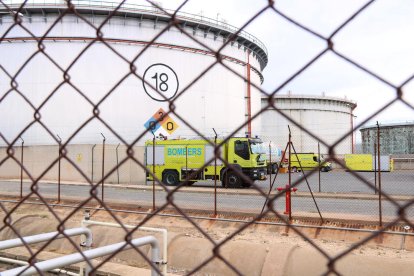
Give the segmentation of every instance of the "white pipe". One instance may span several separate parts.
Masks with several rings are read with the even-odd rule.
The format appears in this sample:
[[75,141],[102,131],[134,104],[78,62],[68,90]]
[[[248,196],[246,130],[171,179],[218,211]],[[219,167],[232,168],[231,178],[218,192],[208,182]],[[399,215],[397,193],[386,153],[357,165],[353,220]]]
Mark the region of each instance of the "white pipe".
[[86,236],[85,246],[90,247],[92,243],[92,233],[90,229],[84,227],[82,228],[76,228],[64,230],[62,235],[58,232],[54,232],[46,233],[30,236],[13,239],[2,241],[0,243],[0,250],[2,250],[25,245],[42,242],[48,241],[54,239],[59,239],[64,238],[67,236],[73,236],[82,235],[82,234]]
[[[53,269],[70,265],[111,254],[132,248],[131,244],[136,247],[151,244],[151,261],[155,264],[159,264],[159,245],[157,239],[151,235],[146,237],[138,238],[130,241],[130,243],[122,242],[93,249],[77,253],[60,257],[37,263],[32,266],[29,265],[22,267],[9,270],[0,273],[1,276],[24,275],[33,275],[38,273],[38,271],[49,271]],[[151,266],[151,275],[154,276],[158,275],[157,271]]]
[[[163,239],[163,243],[162,262],[161,262],[163,274],[167,276],[167,266],[168,258],[167,260],[168,253],[167,249],[168,241],[168,233],[166,229],[160,228],[142,227],[138,227],[137,230],[156,232],[158,232],[162,233]],[[136,227],[137,226],[129,225],[125,225],[121,226],[120,224],[114,223],[102,222],[89,220],[89,219],[84,219],[81,223],[82,228],[83,227],[87,227],[89,225],[95,225],[120,228],[124,227],[128,229],[135,229]],[[86,218],[90,216],[86,215]]]
[[[5,263],[21,265],[26,265],[29,263],[26,261],[18,260],[10,258],[0,257],[0,262]],[[79,274],[65,270],[61,269],[52,269],[54,270],[50,270],[55,273],[64,274],[72,276],[79,276]]]

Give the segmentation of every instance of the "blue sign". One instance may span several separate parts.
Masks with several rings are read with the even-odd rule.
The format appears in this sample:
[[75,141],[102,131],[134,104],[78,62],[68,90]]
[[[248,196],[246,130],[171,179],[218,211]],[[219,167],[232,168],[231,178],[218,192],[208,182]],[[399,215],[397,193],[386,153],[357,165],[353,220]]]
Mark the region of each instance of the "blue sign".
[[155,132],[161,127],[161,126],[157,120],[155,118],[151,117],[144,125],[146,129],[147,129],[154,133]]

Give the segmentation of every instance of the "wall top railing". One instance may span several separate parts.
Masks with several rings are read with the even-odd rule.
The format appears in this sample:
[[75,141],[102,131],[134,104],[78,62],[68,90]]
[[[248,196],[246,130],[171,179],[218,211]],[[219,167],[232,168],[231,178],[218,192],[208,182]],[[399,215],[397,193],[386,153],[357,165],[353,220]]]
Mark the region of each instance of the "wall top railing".
[[[262,61],[262,69],[266,66],[268,58],[268,52],[263,42],[253,35],[239,28],[220,20],[207,17],[201,14],[195,14],[179,11],[176,14],[178,19],[208,26],[217,29],[225,31],[231,34],[237,34],[238,37],[248,41],[247,45],[261,57]],[[29,0],[25,2],[21,0],[9,0],[3,2],[12,10],[18,10],[24,2],[22,9],[35,8],[51,8],[55,7],[60,8],[67,8],[67,3],[62,0]],[[116,12],[140,13],[138,14],[144,13],[154,15],[158,17],[163,17],[170,18],[175,12],[175,10],[152,6],[142,5],[125,2]],[[78,9],[93,9],[114,10],[119,6],[120,2],[87,0],[72,0],[71,3]],[[0,13],[5,14],[5,6],[0,6]],[[256,51],[257,47],[262,51]],[[253,43],[256,47],[252,48]]]

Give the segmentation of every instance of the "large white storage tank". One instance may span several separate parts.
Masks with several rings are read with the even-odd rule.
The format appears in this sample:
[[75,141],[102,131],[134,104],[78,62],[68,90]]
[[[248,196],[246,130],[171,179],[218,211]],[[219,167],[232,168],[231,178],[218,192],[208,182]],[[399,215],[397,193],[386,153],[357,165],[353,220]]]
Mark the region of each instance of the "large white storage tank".
[[[353,123],[354,117],[353,112],[356,107],[356,103],[346,99],[322,96],[300,95],[295,95],[290,93],[286,95],[278,95],[274,96],[274,105],[281,113],[272,108],[267,108],[262,116],[262,133],[266,140],[271,141],[283,150],[288,142],[288,125],[290,126],[293,144],[297,152],[318,152],[318,141],[310,135],[290,121],[286,117],[290,118],[294,121],[329,145],[332,145],[353,129]],[[335,148],[335,153],[340,154],[353,153],[354,135],[347,135]],[[266,108],[269,102],[268,97],[262,97],[262,108]],[[321,153],[326,154],[329,150],[320,142]]]
[[[399,155],[414,154],[414,121],[404,121],[406,122],[379,123],[380,141],[380,153],[384,155]],[[375,148],[378,142],[378,125],[369,125],[360,128],[361,135],[362,141],[362,149],[363,153],[368,154],[375,154]]]
[[[186,14],[178,14],[177,21],[181,30],[170,23],[171,17],[153,7],[145,7],[128,4],[115,11],[111,19],[106,18],[115,9],[104,2],[73,1],[78,16],[71,11],[67,12],[67,4],[53,1],[41,3],[29,1],[20,11],[23,28],[14,23],[13,17],[4,6],[0,4],[0,64],[2,68],[0,72],[0,132],[9,143],[23,136],[26,145],[47,144],[56,144],[54,135],[59,135],[65,141],[71,137],[70,144],[92,144],[102,141],[101,132],[105,135],[108,143],[131,142],[138,139],[136,145],[141,145],[153,135],[145,130],[154,115],[159,114],[160,109],[168,112],[172,106],[177,114],[172,114],[162,122],[163,126],[156,126],[156,133],[178,136],[213,135],[212,127],[221,135],[229,134],[246,121],[249,114],[255,114],[261,109],[260,92],[251,85],[249,98],[248,82],[243,79],[249,77],[252,85],[260,86],[263,80],[261,72],[267,63],[267,51],[263,44],[251,34],[240,32],[235,40],[220,51],[222,61],[229,69],[217,62],[215,54],[233,34],[238,32],[236,27],[204,17]],[[260,119],[255,119],[250,126],[246,124],[237,134],[244,135],[248,132],[258,133],[260,129]],[[14,3],[8,6],[16,11],[21,5]],[[5,144],[4,139],[0,139],[0,144]],[[149,83],[144,85],[143,78]]]

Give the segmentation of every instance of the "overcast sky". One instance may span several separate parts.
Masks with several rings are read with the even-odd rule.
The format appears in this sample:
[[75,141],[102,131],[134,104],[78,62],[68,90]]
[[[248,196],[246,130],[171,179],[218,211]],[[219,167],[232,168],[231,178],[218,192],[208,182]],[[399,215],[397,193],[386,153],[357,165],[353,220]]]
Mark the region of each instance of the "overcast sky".
[[[398,86],[414,74],[414,0],[377,0],[334,37],[333,41],[336,50],[393,84]],[[357,124],[395,97],[395,90],[331,53],[327,53],[303,73],[282,89],[281,94],[290,91],[295,94],[325,95],[350,99],[356,102],[358,106],[355,112]],[[268,92],[272,92],[326,47],[326,42],[292,24],[273,11],[268,9],[244,29],[257,37],[266,45],[269,53],[269,62],[263,73],[265,78],[263,89]],[[329,36],[332,32],[361,7],[366,4],[367,0],[313,0],[277,0],[276,8],[298,22],[325,37]],[[182,11],[199,14],[240,27],[267,5],[267,0],[211,0],[207,1],[191,0],[182,7]],[[370,121],[388,122],[414,119],[414,110],[398,102]],[[404,99],[414,105],[414,80],[403,87]],[[165,8],[176,9],[184,0],[157,0]],[[131,0],[130,3],[149,4],[143,0]]]

